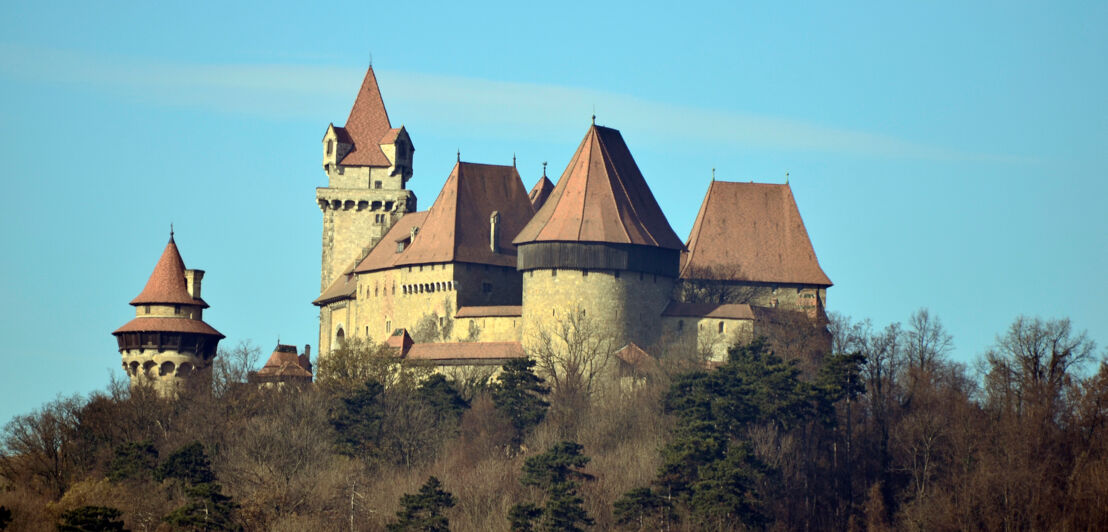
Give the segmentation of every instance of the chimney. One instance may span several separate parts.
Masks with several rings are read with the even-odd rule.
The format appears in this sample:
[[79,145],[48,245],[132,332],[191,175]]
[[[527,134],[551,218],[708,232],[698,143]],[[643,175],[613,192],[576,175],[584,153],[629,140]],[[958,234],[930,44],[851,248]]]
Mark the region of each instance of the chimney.
[[204,270],[188,269],[185,272],[185,277],[187,289],[190,296],[195,299],[201,299],[201,282],[204,275]]
[[313,368],[310,359],[310,355],[311,349],[310,344],[306,344],[302,353],[298,357],[298,364],[307,371],[312,372]]
[[493,253],[499,253],[498,245],[499,235],[499,228],[500,216],[498,211],[493,211],[490,217],[490,248]]

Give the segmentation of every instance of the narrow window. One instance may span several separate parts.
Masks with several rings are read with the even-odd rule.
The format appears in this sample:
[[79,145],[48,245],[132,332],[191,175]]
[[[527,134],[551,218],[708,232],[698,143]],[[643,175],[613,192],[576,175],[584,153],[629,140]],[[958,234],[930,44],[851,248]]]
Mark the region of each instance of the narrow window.
[[482,292],[485,293],[491,293],[492,291],[492,284],[488,282],[482,282]]
[[326,155],[330,156],[333,152],[333,149],[334,141],[330,139],[327,142],[326,151]]
[[145,314],[149,314],[150,312],[150,306],[148,305],[144,305],[144,312]]
[[684,323],[683,320],[679,320],[677,324],[677,329],[678,331],[682,331],[684,327]]
[[614,273],[614,278],[620,278],[620,276],[621,272],[619,270],[615,270]]
[[375,182],[374,180],[374,189],[381,189],[382,187],[382,183],[380,180],[376,180]]
[[718,331],[719,333],[723,333],[725,332],[725,328],[723,320],[718,323]]
[[589,272],[587,269],[583,269],[582,271],[582,275],[583,277],[588,276]]
[[552,269],[551,271],[551,275],[552,277],[556,277],[557,273],[557,271],[556,269]]
[[176,314],[180,314],[181,312],[181,307],[178,303],[177,305],[174,305],[174,313]]

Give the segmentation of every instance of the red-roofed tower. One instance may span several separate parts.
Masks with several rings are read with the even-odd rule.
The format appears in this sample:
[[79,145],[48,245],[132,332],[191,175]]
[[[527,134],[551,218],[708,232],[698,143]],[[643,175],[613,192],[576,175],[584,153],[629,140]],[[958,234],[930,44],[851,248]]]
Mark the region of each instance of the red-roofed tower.
[[132,386],[151,385],[164,397],[174,397],[181,384],[197,375],[211,375],[200,370],[208,368],[216,355],[218,343],[224,336],[203,321],[203,309],[209,307],[201,297],[201,281],[205,271],[186,269],[171,232],[170,239],[143,290],[130,303],[136,310],[136,317],[112,333],[117,339],[124,369],[130,377]]
[[537,341],[542,334],[563,324],[569,312],[581,312],[619,345],[632,341],[648,346],[658,338],[661,312],[669,302],[684,246],[673,231],[640,171],[620,133],[614,129],[592,125],[556,185],[538,211],[513,241],[517,248],[519,269],[523,274],[523,342]]

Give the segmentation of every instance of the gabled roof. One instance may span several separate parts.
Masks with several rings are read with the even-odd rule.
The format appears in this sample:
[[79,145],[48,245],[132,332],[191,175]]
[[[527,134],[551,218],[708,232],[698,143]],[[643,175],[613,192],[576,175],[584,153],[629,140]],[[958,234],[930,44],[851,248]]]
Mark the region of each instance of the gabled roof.
[[544,204],[555,187],[553,183],[548,179],[545,173],[529,192],[529,197],[533,207],[537,212]]
[[198,305],[207,309],[208,305],[201,299],[193,298],[188,292],[185,277],[185,267],[172,235],[170,239],[146,284],[143,290],[129,304],[136,306],[146,304],[175,304]]
[[269,377],[278,378],[282,377],[311,378],[312,374],[310,370],[302,366],[300,359],[294,346],[284,345],[279,344],[263,367],[254,374],[259,377]]
[[398,220],[357,266],[353,270],[354,274],[391,268],[395,266],[404,254],[396,252],[397,243],[406,241],[409,237],[411,228],[421,226],[428,215],[428,211],[420,211],[405,214]]
[[776,283],[791,283],[830,286],[831,282],[819,265],[789,185],[713,181],[709,188],[693,226],[687,245],[689,251],[683,259],[681,277]]
[[754,319],[754,314],[751,306],[747,304],[727,304],[670,302],[662,312],[662,317],[685,317],[708,318],[737,319]]
[[349,166],[364,166],[387,167],[392,165],[380,148],[381,141],[392,130],[372,66],[367,72],[345,125],[342,129],[336,127],[336,134],[341,129],[354,146],[338,164]]
[[[393,264],[397,266],[432,263],[463,262],[512,267],[516,266],[516,252],[511,240],[533,215],[533,211],[515,167],[462,162],[457,162],[438,197],[430,208],[414,239],[399,256]],[[500,214],[498,252],[494,254],[490,247],[490,216],[495,211]],[[361,264],[356,271],[367,271]],[[401,233],[391,238],[400,238]]]
[[612,354],[618,359],[636,369],[652,369],[657,367],[658,363],[657,359],[633,342],[632,342]]
[[543,206],[514,240],[516,244],[545,241],[592,242],[631,244],[683,250],[684,246],[673,231],[649,188],[618,130],[592,125],[588,131],[556,186]]

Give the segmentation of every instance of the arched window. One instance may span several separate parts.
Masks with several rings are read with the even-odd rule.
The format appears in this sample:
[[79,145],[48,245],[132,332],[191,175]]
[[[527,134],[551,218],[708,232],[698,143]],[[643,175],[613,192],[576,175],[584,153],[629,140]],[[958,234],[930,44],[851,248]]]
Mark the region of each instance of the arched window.
[[336,333],[335,342],[335,347],[339,349],[343,348],[345,344],[345,333],[343,327],[340,325]]

